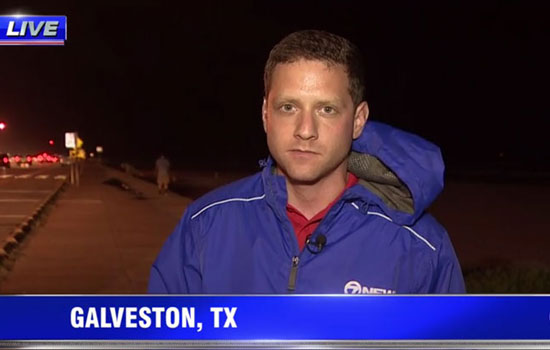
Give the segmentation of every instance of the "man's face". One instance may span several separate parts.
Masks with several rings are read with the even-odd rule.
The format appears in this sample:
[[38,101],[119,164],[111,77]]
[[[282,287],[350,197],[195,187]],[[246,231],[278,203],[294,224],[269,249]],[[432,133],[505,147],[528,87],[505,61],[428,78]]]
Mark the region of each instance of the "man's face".
[[290,182],[309,184],[315,183],[333,174],[337,169],[341,170],[347,166],[346,160],[350,149],[352,140],[360,135],[368,115],[368,107],[364,101],[355,108],[349,92],[349,81],[343,65],[328,65],[322,61],[300,60],[293,63],[277,65],[274,70],[267,96],[263,104],[262,111],[263,123],[270,152],[277,163],[279,169]]

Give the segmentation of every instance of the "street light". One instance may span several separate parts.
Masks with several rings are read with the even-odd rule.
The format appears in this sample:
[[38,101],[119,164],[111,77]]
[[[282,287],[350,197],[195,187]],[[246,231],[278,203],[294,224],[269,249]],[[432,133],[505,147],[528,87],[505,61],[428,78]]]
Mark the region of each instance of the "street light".
[[4,122],[0,122],[0,131],[2,131],[6,128],[6,124]]

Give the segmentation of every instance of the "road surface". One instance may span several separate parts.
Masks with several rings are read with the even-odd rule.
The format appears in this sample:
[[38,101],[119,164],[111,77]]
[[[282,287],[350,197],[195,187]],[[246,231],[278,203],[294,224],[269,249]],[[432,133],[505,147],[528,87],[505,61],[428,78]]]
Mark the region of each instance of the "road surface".
[[60,182],[65,181],[68,175],[69,168],[58,164],[40,164],[27,168],[0,168],[0,241],[3,241],[26,217],[30,216],[37,207],[59,186]]

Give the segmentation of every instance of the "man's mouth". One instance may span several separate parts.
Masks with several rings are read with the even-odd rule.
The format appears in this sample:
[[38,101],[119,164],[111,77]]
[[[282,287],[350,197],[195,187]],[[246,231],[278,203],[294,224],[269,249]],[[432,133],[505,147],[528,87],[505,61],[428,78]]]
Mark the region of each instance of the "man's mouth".
[[300,158],[310,158],[319,155],[319,153],[311,150],[297,149],[293,149],[289,150],[289,152],[292,156]]
[[319,153],[312,150],[302,149],[291,149],[290,152],[306,153],[317,154]]

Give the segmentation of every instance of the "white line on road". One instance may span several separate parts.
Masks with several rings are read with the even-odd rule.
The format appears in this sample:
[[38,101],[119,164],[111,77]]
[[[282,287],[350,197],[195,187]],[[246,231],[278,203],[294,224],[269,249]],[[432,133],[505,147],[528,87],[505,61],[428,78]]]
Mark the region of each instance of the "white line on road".
[[16,174],[15,179],[26,179],[31,177],[31,175],[29,174],[26,174],[22,175],[17,175]]
[[57,175],[53,178],[56,179],[60,179],[65,180],[67,176],[65,175]]
[[49,193],[53,191],[49,190],[0,190],[0,193],[22,193],[20,194],[27,193]]
[[[39,168],[32,170],[34,171],[25,171],[25,173],[18,175],[17,174],[16,176],[17,172],[14,174],[7,174],[6,172],[7,168],[2,168],[2,172],[1,170],[0,173],[4,173],[0,176],[0,180],[5,179],[11,178],[15,176],[17,179],[19,175],[21,178],[29,178],[34,177],[40,179],[45,179],[50,176],[46,174],[44,178],[44,175],[38,175],[43,173],[52,172],[52,169],[56,169],[59,167],[55,167],[47,166],[45,167],[37,167]],[[52,177],[54,176],[53,174]]]

